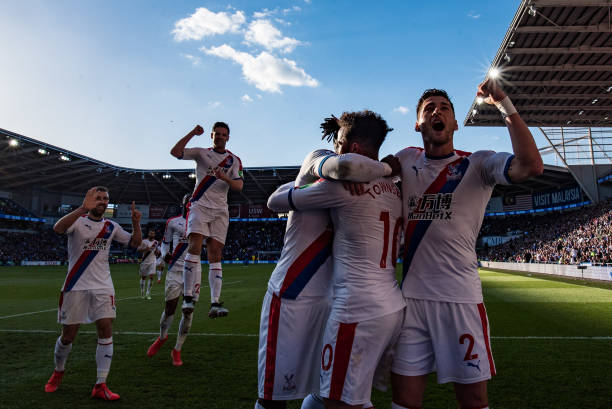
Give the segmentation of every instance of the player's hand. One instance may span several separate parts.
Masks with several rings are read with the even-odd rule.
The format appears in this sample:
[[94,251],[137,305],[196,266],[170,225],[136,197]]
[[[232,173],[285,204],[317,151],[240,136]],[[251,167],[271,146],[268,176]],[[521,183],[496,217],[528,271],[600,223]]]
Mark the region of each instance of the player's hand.
[[499,82],[491,78],[488,78],[478,86],[477,97],[481,97],[488,104],[493,104],[502,100],[506,97],[505,93],[499,86]]
[[228,184],[230,180],[226,173],[220,168],[214,170],[214,174],[216,178],[224,181]]
[[87,191],[87,192],[84,199],[82,204],[81,207],[87,211],[88,211],[95,208],[98,204],[98,200],[96,200],[96,196],[97,192],[96,188],[92,188]]
[[349,191],[351,195],[362,195],[365,191],[364,185],[363,183],[353,182],[348,182],[344,181],[346,182],[342,182],[345,189]]
[[396,176],[400,174],[401,172],[401,165],[399,160],[396,156],[392,155],[388,155],[382,159],[381,158],[381,162],[384,162],[390,165],[392,172],[389,176]]
[[132,223],[134,224],[138,224],[140,223],[141,215],[142,215],[140,211],[136,209],[134,200],[131,205],[131,215]]
[[194,135],[202,135],[204,132],[204,130],[202,126],[198,125],[197,124],[191,132]]

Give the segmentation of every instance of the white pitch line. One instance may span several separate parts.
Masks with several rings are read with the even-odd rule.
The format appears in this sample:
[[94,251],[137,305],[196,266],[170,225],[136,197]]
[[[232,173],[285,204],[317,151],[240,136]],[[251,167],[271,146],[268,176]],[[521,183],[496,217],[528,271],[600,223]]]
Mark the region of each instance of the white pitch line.
[[[23,316],[32,315],[36,314],[49,312],[53,311],[57,311],[57,307],[54,307],[56,308],[44,310],[31,312],[22,313],[6,316],[4,316],[0,317],[0,320],[5,319]],[[116,302],[126,300],[141,298],[140,296],[136,296],[132,297],[128,297],[124,298],[116,299]],[[239,283],[243,281],[241,279],[240,281],[237,281],[225,283],[223,284],[228,285]],[[153,293],[151,294],[153,295],[157,295],[159,294]],[[207,287],[206,285],[203,287]]]
[[[582,336],[570,336],[566,337],[560,336],[495,336],[491,339],[508,340],[612,340],[612,336],[594,336],[590,337]],[[189,333],[189,336],[222,337],[258,337],[258,334],[254,334],[208,333]],[[9,333],[58,333],[60,330],[31,330],[9,329],[0,329],[0,332]],[[119,335],[145,335],[150,336],[159,335],[159,332],[118,331],[114,331],[114,334]],[[79,331],[80,333],[91,334],[95,334],[97,331]],[[169,333],[173,335],[177,333]]]
[[[258,334],[236,334],[214,333],[191,333],[190,331],[189,336],[223,337],[258,337]],[[39,333],[59,333],[61,330],[30,330],[8,329],[0,329],[0,332],[11,333],[30,333],[34,334]],[[159,332],[147,332],[125,331],[113,331],[113,335],[145,335],[149,336],[154,335],[159,335]],[[79,331],[79,333],[90,334],[96,334],[96,331]],[[177,333],[168,333],[174,335]]]

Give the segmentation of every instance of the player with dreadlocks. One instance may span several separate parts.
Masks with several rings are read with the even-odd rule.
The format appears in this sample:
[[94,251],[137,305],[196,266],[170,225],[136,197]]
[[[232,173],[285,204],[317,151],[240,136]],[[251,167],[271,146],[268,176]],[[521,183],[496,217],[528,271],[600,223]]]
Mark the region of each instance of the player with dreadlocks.
[[[258,374],[259,398],[255,407],[269,409],[285,408],[288,400],[301,399],[312,393],[318,393],[323,332],[330,310],[332,291],[332,266],[331,253],[333,233],[328,210],[289,212],[283,247],[279,261],[270,278],[261,313]],[[365,182],[392,174],[392,169],[388,164],[351,152],[350,125],[348,121],[355,113],[344,113],[340,119],[333,116],[322,122],[323,138],[334,143],[335,152],[323,149],[313,151],[305,157],[294,185],[300,186],[312,183],[321,178],[327,179]],[[323,408],[322,401],[309,397],[303,404],[302,408]]]

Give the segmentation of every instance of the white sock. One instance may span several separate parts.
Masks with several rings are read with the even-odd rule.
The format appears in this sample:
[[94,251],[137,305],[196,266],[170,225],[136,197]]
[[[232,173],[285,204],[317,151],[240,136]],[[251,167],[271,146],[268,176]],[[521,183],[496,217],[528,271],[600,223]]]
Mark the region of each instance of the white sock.
[[158,268],[157,273],[157,277],[158,281],[160,281],[162,276],[163,270],[159,270]]
[[56,342],[54,352],[54,356],[55,370],[59,372],[63,372],[65,368],[65,364],[72,347],[72,343],[66,345],[62,344],[61,340],[61,336],[59,336]]
[[222,283],[222,265],[219,261],[218,263],[211,263],[209,270],[209,282],[211,294],[211,303],[218,303],[221,291]]
[[184,288],[184,297],[194,297],[194,291],[198,292],[201,284],[201,269],[200,256],[189,253],[186,256],[183,270]]
[[255,409],[267,409],[263,407],[259,402],[260,401],[256,401],[254,408]]
[[112,337],[103,339],[99,338],[97,347],[96,352],[97,376],[96,384],[105,383],[109,372],[112,360],[113,352],[113,342]]
[[145,288],[145,279],[143,278],[141,278],[140,281],[141,296],[145,295],[144,294]]
[[323,409],[325,408],[323,400],[319,395],[313,393],[309,395],[303,400],[301,407],[301,409]]
[[179,325],[179,329],[176,343],[174,349],[180,352],[182,346],[186,339],[190,329],[192,323],[193,313],[187,315],[183,314]]
[[150,291],[152,286],[153,281],[153,277],[152,276],[148,276],[150,277],[147,281],[147,285],[146,294],[149,295],[150,295]]
[[167,338],[169,329],[172,324],[174,318],[174,314],[172,315],[167,316],[165,312],[165,310],[162,314],[160,321],[160,339],[164,340],[163,339]]

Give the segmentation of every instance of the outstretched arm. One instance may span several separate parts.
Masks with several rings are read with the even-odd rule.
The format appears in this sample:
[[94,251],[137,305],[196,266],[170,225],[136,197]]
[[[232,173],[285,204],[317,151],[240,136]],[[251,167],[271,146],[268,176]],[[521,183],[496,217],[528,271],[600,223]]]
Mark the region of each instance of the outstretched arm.
[[298,187],[294,187],[289,183],[281,186],[268,198],[268,207],[274,211],[280,212],[292,210],[296,211],[301,210],[309,210],[324,209],[338,207],[352,200],[350,194],[342,187],[341,183],[330,181],[322,180],[311,184]]
[[198,135],[202,135],[204,131],[200,125],[196,125],[193,130],[192,130],[186,135],[178,141],[170,151],[171,155],[179,159],[183,159],[184,150],[187,144],[194,136]]
[[533,137],[529,129],[512,104],[509,98],[493,79],[487,78],[478,88],[477,96],[482,97],[486,103],[495,104],[502,113],[505,122],[509,132],[515,157],[512,160],[508,172],[510,179],[513,183],[518,183],[543,173],[543,164],[541,156]]
[[320,158],[315,161],[313,167],[316,176],[327,179],[360,182],[368,182],[383,177],[391,175],[392,171],[391,166],[384,162],[380,162],[359,154],[349,153],[340,155],[332,154]]

